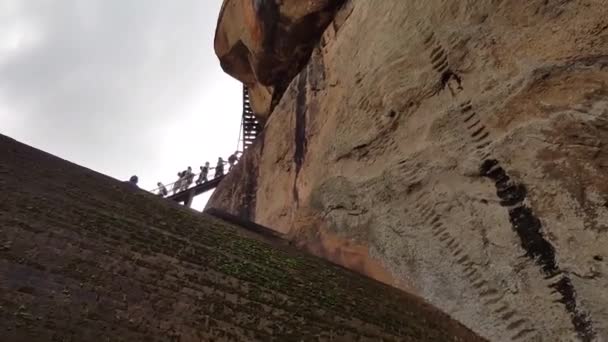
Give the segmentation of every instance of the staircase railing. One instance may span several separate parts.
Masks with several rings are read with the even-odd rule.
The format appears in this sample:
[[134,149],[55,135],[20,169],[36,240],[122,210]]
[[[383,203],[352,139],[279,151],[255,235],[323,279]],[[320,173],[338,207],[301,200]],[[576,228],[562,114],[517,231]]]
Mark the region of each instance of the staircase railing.
[[[263,127],[260,121],[256,116],[251,106],[251,101],[249,91],[247,86],[243,84],[243,107],[240,138],[243,144],[242,149],[243,151],[250,147],[261,132]],[[183,178],[164,186],[168,193],[166,197],[171,197],[188,190],[192,188],[192,185],[196,186],[201,184],[205,184],[207,182],[200,183],[196,183],[202,172],[200,172],[193,175],[194,180],[189,183],[185,180]],[[161,195],[162,187],[158,187],[150,191],[150,192]],[[208,178],[208,182],[209,182],[220,177],[216,175],[212,178]],[[213,167],[209,169],[209,173],[217,168]]]
[[[188,190],[192,188],[192,185],[196,186],[198,185],[207,183],[215,179],[225,175],[229,172],[229,170],[221,175],[215,175],[212,177],[208,177],[211,175],[211,171],[217,169],[214,167],[210,167],[208,175],[207,180],[200,183],[197,183],[200,176],[202,172],[197,173],[193,173],[192,177],[193,181],[190,183],[188,183],[186,178],[181,178],[172,183],[165,185],[163,184],[165,188],[168,192],[167,197],[175,195]],[[158,187],[156,188],[149,191],[160,196],[161,194],[162,187]]]
[[248,88],[244,84],[243,89],[243,109],[242,132],[243,150],[247,149],[248,147],[252,145],[259,134],[262,130],[262,126],[260,121],[256,117],[251,106],[250,96]]

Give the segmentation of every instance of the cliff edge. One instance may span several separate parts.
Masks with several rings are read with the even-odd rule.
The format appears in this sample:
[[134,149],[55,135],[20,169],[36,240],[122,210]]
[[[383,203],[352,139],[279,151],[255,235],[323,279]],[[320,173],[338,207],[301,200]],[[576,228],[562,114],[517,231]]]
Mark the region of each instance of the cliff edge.
[[418,298],[404,293],[325,261],[296,251],[275,235],[251,231],[215,218],[185,209],[172,202],[39,151],[0,135],[0,339],[4,342],[97,341],[161,342],[240,341],[484,341],[464,327]]
[[266,123],[264,132],[239,166],[214,193],[209,205],[250,219],[281,231],[301,246],[324,257],[425,298],[483,336],[494,341],[600,341],[608,338],[608,79],[608,7],[605,0],[458,1],[416,0],[349,1],[345,2],[324,31],[301,73],[282,82],[290,82]]

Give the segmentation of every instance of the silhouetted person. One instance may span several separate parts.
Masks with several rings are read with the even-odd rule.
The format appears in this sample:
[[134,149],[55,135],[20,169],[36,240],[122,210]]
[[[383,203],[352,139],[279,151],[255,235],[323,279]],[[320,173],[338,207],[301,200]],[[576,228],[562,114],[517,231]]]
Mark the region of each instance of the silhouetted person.
[[192,172],[192,168],[189,166],[185,172],[185,188],[184,190],[188,189],[190,185],[194,182],[194,173]]
[[133,175],[133,177],[132,175],[127,183],[133,186],[137,187],[138,181],[138,177],[135,175]]
[[224,162],[222,158],[220,157],[219,156],[218,161],[215,170],[215,179],[224,175]]
[[181,178],[180,185],[180,191],[184,191],[187,190],[188,186],[187,182],[188,178],[188,172],[189,171],[185,170],[180,173],[180,180]]
[[178,175],[178,179],[173,185],[173,190],[172,188],[173,194],[174,194],[178,193],[181,189],[182,187],[183,177],[182,172],[178,172],[177,175]]
[[206,162],[205,165],[200,167],[201,172],[198,179],[197,178],[196,185],[201,184],[208,181],[208,175],[210,167],[210,166],[209,162]]
[[160,182],[157,183],[158,189],[158,195],[162,197],[164,197],[168,195],[168,191],[166,187]]
[[229,156],[228,160],[229,166],[229,170],[227,171],[231,171],[231,170],[235,164],[238,160],[238,155],[237,157],[238,151],[233,154]]

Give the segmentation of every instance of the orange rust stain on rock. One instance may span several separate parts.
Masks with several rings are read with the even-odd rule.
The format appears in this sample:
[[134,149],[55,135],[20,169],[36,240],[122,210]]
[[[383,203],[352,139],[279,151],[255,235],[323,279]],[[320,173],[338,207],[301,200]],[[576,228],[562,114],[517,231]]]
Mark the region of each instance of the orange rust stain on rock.
[[338,235],[324,231],[317,234],[314,238],[310,238],[305,241],[298,241],[298,246],[317,256],[354,271],[391,286],[399,288],[413,294],[416,293],[411,285],[396,280],[388,270],[378,261],[373,258],[369,252],[369,246],[339,237]]
[[243,17],[251,38],[254,43],[254,46],[258,46],[261,44],[263,35],[262,28],[259,21],[252,1],[243,1]]

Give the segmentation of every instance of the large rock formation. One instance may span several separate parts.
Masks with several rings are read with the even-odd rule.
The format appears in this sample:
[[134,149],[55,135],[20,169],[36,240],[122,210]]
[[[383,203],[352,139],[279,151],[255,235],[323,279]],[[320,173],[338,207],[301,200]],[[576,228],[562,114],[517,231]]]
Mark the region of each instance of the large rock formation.
[[344,0],[225,0],[219,16],[215,40],[215,50],[225,71],[245,84],[249,87],[253,110],[261,120],[265,120],[291,80],[306,63],[319,37],[332,18],[335,11]]
[[297,252],[274,234],[248,231],[206,215],[202,216],[153,195],[33,149],[0,135],[0,341],[5,342],[91,341],[182,341],[438,341],[484,341],[431,306],[412,296],[314,257]]
[[608,7],[604,0],[548,0],[513,1],[479,0],[400,0],[360,1],[348,0],[323,35],[304,70],[291,83],[273,112],[256,146],[248,150],[238,172],[231,173],[211,199],[209,206],[224,209],[276,228],[318,254],[424,297],[492,341],[597,341],[608,338]]

